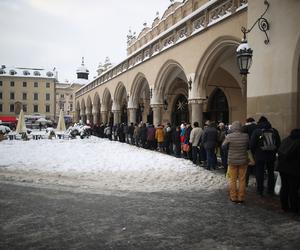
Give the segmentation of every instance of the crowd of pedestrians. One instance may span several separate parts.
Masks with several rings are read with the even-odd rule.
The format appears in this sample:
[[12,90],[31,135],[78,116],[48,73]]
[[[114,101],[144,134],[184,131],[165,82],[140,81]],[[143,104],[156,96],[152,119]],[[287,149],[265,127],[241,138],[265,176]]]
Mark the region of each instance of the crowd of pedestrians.
[[[160,124],[156,127],[150,124],[141,123],[137,124],[129,124],[123,123],[116,125],[106,125],[102,124],[93,126],[93,134],[97,136],[151,150],[156,150],[160,152],[180,158],[184,158],[190,160],[195,164],[212,171],[218,168],[223,168],[225,173],[229,180],[229,197],[232,202],[241,203],[245,201],[245,191],[249,181],[250,174],[254,174],[256,179],[256,185],[257,193],[260,197],[264,197],[266,193],[271,196],[274,194],[275,178],[275,163],[277,163],[282,181],[282,186],[280,194],[281,203],[283,211],[292,211],[296,213],[299,211],[300,165],[300,129],[293,130],[290,135],[281,142],[278,131],[274,128],[266,117],[262,116],[257,122],[252,118],[247,118],[245,125],[238,121],[234,121],[231,125],[226,125],[222,122],[216,123],[217,122],[206,121],[202,128],[198,122],[192,124],[184,122],[179,126],[174,126],[169,123],[164,124]],[[267,179],[266,192],[264,183]]]

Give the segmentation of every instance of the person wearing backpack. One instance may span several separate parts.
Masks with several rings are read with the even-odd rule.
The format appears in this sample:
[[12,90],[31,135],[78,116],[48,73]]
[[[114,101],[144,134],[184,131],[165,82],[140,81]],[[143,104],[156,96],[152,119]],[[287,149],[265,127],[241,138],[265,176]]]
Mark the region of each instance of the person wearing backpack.
[[250,143],[250,148],[254,155],[255,160],[256,164],[256,175],[257,193],[261,196],[263,196],[264,188],[264,176],[265,168],[267,169],[268,179],[268,183],[267,185],[269,194],[272,195],[274,194],[274,187],[275,183],[274,172],[274,167],[276,158],[276,154],[278,149],[280,145],[281,140],[278,131],[274,128],[272,128],[271,124],[265,116],[261,116],[257,124],[257,129],[254,130],[251,136]]
[[286,212],[290,211],[294,213],[298,213],[300,209],[300,204],[298,200],[298,195],[300,188],[300,135],[300,129],[293,129],[288,137],[283,140],[278,150],[278,171],[280,172],[281,182],[282,184],[280,194],[281,205],[282,209]]

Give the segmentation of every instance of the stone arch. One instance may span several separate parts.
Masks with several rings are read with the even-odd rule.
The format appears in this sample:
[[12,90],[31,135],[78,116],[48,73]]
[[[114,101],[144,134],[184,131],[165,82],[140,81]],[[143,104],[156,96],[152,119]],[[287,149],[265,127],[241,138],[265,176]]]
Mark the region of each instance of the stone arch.
[[177,77],[181,79],[186,83],[186,87],[188,87],[187,84],[187,79],[185,71],[181,64],[174,60],[169,59],[171,60],[166,61],[163,65],[159,71],[155,81],[154,89],[155,91],[158,95],[163,95],[170,86],[170,85]]
[[103,93],[102,101],[101,106],[103,106],[103,110],[105,111],[109,111],[110,110],[111,112],[112,103],[112,99],[110,91],[109,92],[108,88],[105,88],[104,92]]
[[92,103],[90,95],[88,95],[86,103],[86,113],[91,114],[92,112]]
[[103,93],[102,101],[101,106],[101,112],[103,111],[105,113],[105,117],[104,121],[107,123],[113,124],[113,118],[112,109],[113,101],[111,95],[111,94],[108,88],[105,88],[104,92]]
[[100,111],[101,105],[100,98],[98,93],[97,91],[94,95],[93,102],[92,112],[93,118],[93,123],[95,124],[99,124],[100,120]]
[[80,108],[80,119],[82,122],[86,122],[86,106],[84,98],[82,98]]
[[[224,93],[227,99],[229,107],[228,122],[232,122],[234,120],[238,120],[242,121],[245,120],[247,111],[246,96],[243,91],[245,86],[242,85],[241,78],[238,67],[236,63],[236,49],[239,43],[236,38],[225,36],[227,37],[221,37],[217,39],[210,45],[201,58],[196,71],[193,88],[196,88],[193,92],[194,96],[203,99],[209,98],[213,95],[216,88],[220,88]],[[210,109],[209,103],[206,102],[204,109],[204,118],[208,114],[212,112]]]
[[[163,122],[169,122],[173,119],[172,114],[174,111],[174,106],[173,104],[178,95],[182,94],[188,98],[188,82],[186,74],[184,69],[181,64],[173,60],[167,60],[161,68],[157,76],[155,83],[155,92],[156,100],[154,100],[154,104],[164,104],[164,109],[165,111],[163,115]],[[186,111],[189,113],[189,110]]]
[[77,100],[75,108],[75,122],[79,122],[80,118],[80,104],[79,100]]
[[[197,67],[194,82],[196,85],[196,95],[200,97],[206,97],[206,87],[209,80],[211,76],[215,71],[220,64],[222,60],[226,60],[224,59],[231,54],[235,57],[235,53],[236,49],[240,43],[240,40],[230,36],[225,36],[219,38],[212,42],[212,43],[207,49],[201,58]],[[232,72],[234,76],[241,88],[241,84],[239,80],[239,76],[238,67],[236,66],[235,68],[227,69],[235,72]]]
[[114,105],[117,109],[121,108],[121,107],[124,101],[125,102],[127,103],[127,91],[125,85],[121,82],[119,82],[115,90],[113,99]]
[[132,97],[132,101],[131,105],[136,108],[137,108],[139,103],[139,99],[142,95],[145,98],[149,98],[150,100],[150,87],[147,79],[143,73],[139,72],[135,77],[132,84],[130,92],[130,96]]
[[141,121],[152,123],[153,119],[152,115],[153,117],[152,111],[150,105],[150,87],[149,83],[147,79],[143,73],[139,72],[135,77],[132,84],[130,92],[129,106],[137,111],[136,112],[135,117],[138,122]]

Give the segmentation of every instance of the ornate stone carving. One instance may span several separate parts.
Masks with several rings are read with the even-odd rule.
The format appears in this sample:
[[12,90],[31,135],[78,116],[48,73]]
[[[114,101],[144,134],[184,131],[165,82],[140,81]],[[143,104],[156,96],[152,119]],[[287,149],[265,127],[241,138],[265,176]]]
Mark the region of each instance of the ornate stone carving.
[[229,0],[225,2],[224,2],[220,5],[210,11],[209,12],[209,22],[212,22],[217,20],[225,15],[229,13],[231,13],[233,6],[233,0]]
[[201,16],[194,21],[193,22],[193,30],[203,29],[205,26],[205,16],[203,16],[205,15]]

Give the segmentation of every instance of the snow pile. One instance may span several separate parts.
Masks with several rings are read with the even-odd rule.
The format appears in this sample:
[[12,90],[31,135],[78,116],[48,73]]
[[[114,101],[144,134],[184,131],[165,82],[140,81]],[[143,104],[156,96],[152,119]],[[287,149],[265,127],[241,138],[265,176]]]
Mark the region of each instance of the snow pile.
[[224,187],[226,182],[225,177],[203,169],[195,165],[190,161],[143,149],[133,146],[94,137],[89,138],[91,139],[57,140],[4,141],[0,143],[0,172],[2,177],[20,180],[60,185],[69,185],[111,190],[154,191],[161,191],[207,189],[216,189]]

